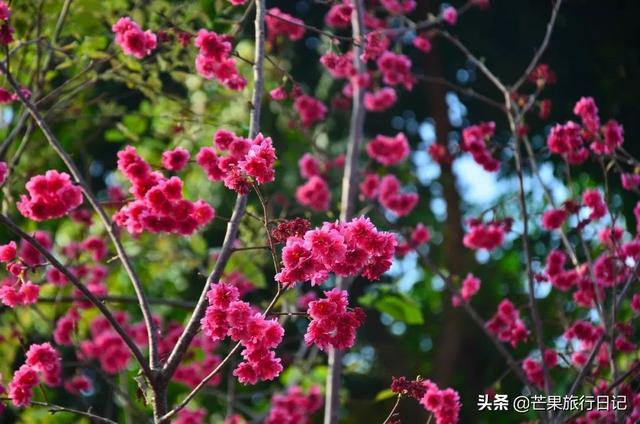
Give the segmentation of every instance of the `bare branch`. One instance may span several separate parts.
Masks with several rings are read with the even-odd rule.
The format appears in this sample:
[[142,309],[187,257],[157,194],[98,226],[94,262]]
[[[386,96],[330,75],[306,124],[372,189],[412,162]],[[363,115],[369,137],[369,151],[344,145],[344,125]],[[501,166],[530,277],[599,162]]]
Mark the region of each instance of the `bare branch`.
[[556,0],[555,4],[553,7],[551,17],[548,23],[545,35],[541,44],[528,65],[524,72],[511,88],[512,92],[516,92],[525,81],[537,65],[548,46],[557,18],[559,10],[563,0]]

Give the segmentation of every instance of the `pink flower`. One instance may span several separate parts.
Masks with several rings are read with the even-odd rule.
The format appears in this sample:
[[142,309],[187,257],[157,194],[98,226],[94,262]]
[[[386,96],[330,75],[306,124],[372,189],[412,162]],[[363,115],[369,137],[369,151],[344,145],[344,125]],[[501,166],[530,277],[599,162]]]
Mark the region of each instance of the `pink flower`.
[[521,342],[528,338],[529,332],[520,318],[519,312],[509,300],[505,298],[499,305],[496,313],[486,324],[488,330],[493,334],[497,336],[499,340],[510,343],[514,348]]
[[590,208],[591,212],[588,219],[594,220],[598,220],[604,217],[607,213],[608,209],[602,198],[600,192],[596,189],[589,189],[584,192],[582,198],[584,205]]
[[547,211],[543,214],[542,223],[543,227],[547,230],[554,230],[560,228],[563,224],[567,218],[567,212],[563,209],[552,209]]
[[414,10],[416,6],[415,0],[381,0],[380,2],[383,7],[389,12],[393,14],[407,14]]
[[368,219],[361,217],[346,223],[324,224],[321,228],[307,231],[303,237],[294,236],[287,239],[286,245],[282,251],[283,265],[282,271],[276,275],[276,280],[286,284],[309,281],[314,285],[324,282],[332,272],[342,276],[353,276],[359,274],[372,281],[377,279],[390,268],[397,241],[392,233],[378,231]]
[[367,173],[364,178],[360,184],[360,190],[364,196],[368,199],[376,199],[378,196],[378,192],[380,184],[380,179],[378,175],[373,173]]
[[273,100],[276,101],[282,101],[286,99],[287,97],[287,93],[284,87],[280,86],[270,91],[270,95]]
[[190,156],[189,152],[183,148],[179,147],[173,150],[165,151],[162,155],[162,164],[165,169],[178,172],[182,170],[188,163]]
[[367,152],[371,158],[384,165],[390,166],[404,161],[409,156],[409,145],[406,137],[403,133],[399,133],[392,137],[381,135],[376,136],[367,146]]
[[505,233],[510,227],[508,222],[504,221],[495,221],[485,224],[477,220],[470,220],[468,223],[470,227],[468,233],[464,236],[463,243],[465,246],[471,249],[482,249],[493,250],[499,247],[504,241]]
[[416,48],[425,53],[429,53],[431,51],[432,47],[431,41],[429,39],[425,34],[420,34],[413,39],[413,44]]
[[299,95],[294,102],[294,107],[299,115],[304,128],[311,128],[315,123],[325,119],[327,111],[327,107],[320,101],[308,95]]
[[339,55],[334,52],[328,52],[321,56],[320,61],[333,77],[338,79],[355,77],[356,72],[353,63],[353,51],[350,51],[342,55]]
[[57,386],[61,384],[61,375],[62,365],[59,353],[48,343],[44,343],[40,344],[32,344],[26,354],[26,364],[31,367],[42,375],[45,383],[50,386]]
[[301,177],[309,179],[312,177],[321,175],[321,168],[320,163],[313,155],[309,153],[305,153],[298,161],[299,172]]
[[394,105],[397,99],[396,93],[394,89],[389,87],[385,87],[373,92],[366,92],[364,96],[364,104],[365,108],[369,111],[380,112],[384,111],[388,109]]
[[589,156],[589,151],[583,145],[583,141],[580,126],[570,121],[563,125],[558,124],[552,128],[547,140],[547,144],[550,152],[563,155],[570,164],[578,165],[585,162]]
[[624,140],[624,133],[623,126],[614,120],[609,120],[601,129],[603,137],[601,138],[597,138],[591,143],[590,147],[593,152],[600,155],[613,154],[617,148],[623,144]]
[[322,212],[329,209],[331,198],[331,194],[329,190],[329,186],[323,178],[319,176],[312,176],[306,183],[298,187],[296,191],[296,199],[301,205],[310,207],[312,209],[317,212]]
[[9,7],[5,1],[0,1],[0,20],[4,21],[8,21],[11,15],[11,11]]
[[278,8],[272,8],[267,11],[265,19],[268,34],[268,38],[272,43],[280,34],[294,41],[300,40],[304,36],[305,30],[303,21],[283,12]]
[[390,40],[383,32],[377,31],[371,31],[366,36],[367,42],[365,46],[365,50],[362,56],[363,61],[372,60],[377,60],[383,53],[387,51],[390,44]]
[[[152,171],[148,163],[141,158],[133,147],[129,146],[118,153],[118,168],[133,184],[130,191],[136,198],[122,207],[114,216],[114,220],[117,225],[124,227],[132,234],[139,234],[145,231],[171,233],[183,235],[189,235],[208,224],[214,218],[215,210],[205,202],[201,200],[193,202],[183,198],[183,183],[181,179],[175,176],[167,179],[161,173]],[[202,151],[198,154],[197,161],[201,162]]]
[[[174,424],[204,424],[206,415],[206,409],[201,408],[194,410],[183,408],[177,415],[174,421],[173,420]],[[242,3],[238,3],[237,4],[238,0],[231,0],[232,4],[236,5],[240,4],[244,4],[244,0]]]
[[447,23],[450,25],[454,26],[457,22],[458,16],[457,10],[453,7],[449,6],[444,9],[442,13],[442,19]]
[[400,191],[400,182],[395,175],[389,174],[382,178],[379,187],[378,199],[381,205],[400,217],[408,215],[416,205],[419,199],[417,193],[405,193]]
[[233,373],[242,384],[254,384],[260,381],[272,380],[282,372],[281,360],[275,356],[274,350],[281,342],[284,334],[284,330],[277,320],[268,320],[259,313],[254,313],[250,305],[243,301],[237,300],[239,296],[238,291],[235,287],[222,283],[213,285],[208,295],[209,305],[201,322],[206,335],[211,337],[213,341],[221,340],[228,336],[242,344],[244,348],[242,354],[244,361],[237,366]]
[[431,237],[430,233],[427,227],[423,223],[418,223],[412,232],[411,237],[411,241],[414,246],[419,246],[423,244],[428,243]]
[[346,3],[339,3],[333,5],[330,9],[325,16],[325,21],[326,25],[331,27],[343,29],[349,27],[351,24],[351,17],[353,10],[353,5]]
[[386,51],[381,54],[377,60],[377,65],[383,76],[384,83],[392,86],[400,84],[404,86],[407,90],[411,90],[415,82],[415,79],[411,73],[411,61],[407,56]]
[[593,98],[591,97],[582,97],[576,104],[573,111],[575,115],[579,116],[582,120],[583,125],[590,131],[594,133],[598,132],[600,125],[600,119],[598,115],[598,109]]
[[112,30],[116,35],[116,43],[121,46],[125,54],[141,59],[149,55],[157,46],[157,37],[152,31],[142,31],[139,25],[128,17],[122,17],[112,26]]
[[17,250],[17,246],[14,240],[8,243],[0,246],[0,262],[8,263],[16,258]]
[[80,205],[83,200],[81,188],[72,184],[70,176],[64,172],[60,173],[54,170],[49,170],[43,175],[34,176],[27,182],[26,186],[29,196],[23,194],[17,206],[22,215],[35,221],[39,221],[58,218],[63,216]]
[[475,162],[482,166],[487,172],[497,172],[500,167],[500,162],[493,157],[486,144],[486,143],[495,133],[495,122],[486,122],[468,127],[463,130],[463,141],[460,147],[462,151],[470,152]]
[[290,386],[285,394],[275,394],[272,399],[270,410],[264,424],[287,424],[306,423],[310,421],[310,416],[321,408],[323,403],[320,388],[317,386],[312,386],[306,395],[302,391],[300,387],[296,386]]
[[85,396],[90,395],[93,391],[93,384],[91,379],[85,375],[76,375],[64,383],[65,389],[70,393],[76,395],[80,394]]
[[441,390],[431,380],[426,380],[421,383],[426,389],[423,396],[419,401],[427,410],[433,414],[436,424],[453,424],[458,422],[459,412],[461,407],[460,398],[458,392],[450,388]]
[[23,407],[29,405],[33,396],[33,388],[39,384],[38,372],[28,365],[24,364],[18,369],[9,385],[9,397],[14,405],[18,407]]
[[474,276],[473,274],[469,273],[463,281],[462,283],[462,287],[460,291],[460,295],[465,302],[467,302],[479,291],[481,283],[480,279]]
[[305,336],[305,341],[307,345],[315,344],[319,348],[324,351],[331,347],[341,350],[350,348],[355,343],[355,334],[358,327],[363,323],[365,318],[364,313],[359,307],[351,311],[347,311],[348,299],[347,291],[336,289],[333,290],[325,292],[325,299],[322,299],[310,302],[308,311],[311,321],[307,329]]

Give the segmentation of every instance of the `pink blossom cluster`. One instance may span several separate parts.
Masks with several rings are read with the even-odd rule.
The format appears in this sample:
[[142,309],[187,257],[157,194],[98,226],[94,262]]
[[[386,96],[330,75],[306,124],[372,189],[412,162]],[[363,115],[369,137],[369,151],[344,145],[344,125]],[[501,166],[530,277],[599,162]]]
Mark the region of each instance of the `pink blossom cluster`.
[[[594,345],[604,332],[604,328],[600,326],[595,326],[587,321],[579,320],[573,323],[564,333],[563,337],[569,341],[576,340],[579,342],[579,348],[572,354],[571,359],[575,365],[581,367],[585,365]],[[607,366],[608,364],[609,353],[608,352],[607,343],[603,343],[600,350],[597,354],[595,362]]]
[[293,41],[301,40],[304,35],[305,30],[303,21],[288,14],[283,12],[278,8],[270,8],[264,21],[266,22],[268,39],[273,42],[281,35]]
[[589,189],[584,191],[582,198],[583,204],[590,209],[589,219],[593,221],[594,220],[598,220],[606,216],[608,209],[606,205],[600,192],[596,189]]
[[500,161],[493,157],[487,145],[487,143],[495,133],[495,122],[484,122],[479,124],[468,127],[463,130],[462,137],[463,139],[460,147],[462,151],[471,153],[473,160],[489,172],[497,172],[500,167]]
[[[28,254],[24,259],[18,256],[18,249],[14,240],[8,243],[0,246],[0,262],[7,264],[6,267],[10,274],[9,276],[0,282],[0,302],[6,306],[13,307],[33,304],[37,302],[40,290],[40,287],[29,280],[24,279],[23,273],[25,269],[25,266],[30,259]],[[36,265],[32,263],[29,265]]]
[[221,35],[213,31],[208,31],[202,28],[198,33],[195,39],[195,45],[200,49],[195,61],[196,70],[203,78],[210,79],[214,78],[219,82],[232,90],[241,91],[246,87],[247,83],[246,79],[238,72],[235,59],[230,56],[232,49],[231,38],[226,35]]
[[412,397],[419,402],[432,414],[437,424],[453,424],[457,423],[461,406],[460,398],[458,392],[450,388],[445,389],[441,389],[429,379],[422,379],[419,377],[414,380],[409,380],[404,377],[393,377],[391,387],[392,392],[400,395]]
[[547,139],[547,146],[552,153],[561,154],[570,164],[580,164],[586,161],[590,152],[584,147],[586,142],[594,155],[611,155],[624,143],[624,131],[622,125],[612,119],[601,125],[597,105],[592,97],[582,97],[575,105],[573,113],[581,118],[582,126],[574,122],[569,121],[563,125],[559,124],[553,127]]
[[433,414],[436,424],[456,424],[459,420],[459,414],[461,406],[460,397],[457,391],[451,388],[441,389],[434,383],[429,380],[424,380],[426,391],[424,397],[419,401],[427,410]]
[[178,172],[184,169],[187,165],[189,161],[190,157],[190,153],[185,149],[180,147],[174,148],[176,149],[165,151],[162,155],[162,164],[164,168],[170,171]]
[[308,311],[311,321],[307,329],[305,336],[305,342],[308,346],[315,344],[320,350],[327,351],[330,347],[340,350],[347,349],[353,346],[356,336],[356,331],[364,322],[366,318],[364,312],[361,308],[355,308],[352,310],[348,310],[348,295],[346,291],[335,288],[324,292],[325,298],[309,302]]
[[398,257],[403,257],[412,250],[417,248],[429,242],[431,235],[429,229],[422,223],[418,223],[411,233],[410,237],[406,240],[399,243],[396,248],[395,253]]
[[[124,370],[127,366],[131,358],[131,354],[126,344],[120,335],[116,332],[108,321],[102,316],[98,316],[91,321],[90,326],[90,339],[81,342],[79,355],[81,359],[93,359],[97,360],[104,371],[109,374],[116,374]],[[125,330],[130,329],[128,313],[124,312],[118,311],[114,313],[116,319]]]
[[[253,182],[260,184],[272,182],[275,178],[274,165],[276,158],[276,153],[270,137],[265,137],[259,133],[253,140],[241,137],[227,130],[218,130],[214,136],[214,142],[219,151],[211,147],[202,147],[196,156],[196,161],[204,169],[210,181],[223,181],[226,187],[242,194],[248,193]],[[223,157],[219,152],[227,152]]]
[[323,404],[319,386],[312,386],[306,395],[299,386],[290,386],[285,394],[275,394],[272,399],[269,413],[264,424],[298,424],[310,422],[310,416],[321,408]]
[[579,125],[569,120],[565,125],[558,124],[553,127],[547,139],[547,146],[552,153],[561,155],[571,164],[577,165],[585,162],[589,155],[588,150],[584,147],[584,143],[581,134],[581,129]]
[[136,198],[122,207],[113,217],[116,224],[127,229],[133,235],[141,234],[145,230],[157,233],[162,232],[189,235],[208,224],[215,217],[215,210],[209,204],[202,200],[193,202],[183,198],[183,181],[176,176],[167,179],[160,172],[152,171],[151,166],[142,158],[138,154],[134,147],[128,146],[118,153],[118,169],[133,183],[129,191]]
[[325,104],[310,95],[302,94],[295,98],[294,104],[294,108],[300,117],[302,128],[310,128],[316,123],[325,119],[328,110]]
[[343,277],[361,275],[372,281],[379,279],[381,275],[390,268],[397,242],[394,235],[389,232],[378,231],[367,217],[358,217],[349,222],[324,223],[322,227],[307,231],[302,237],[290,237],[282,251],[283,268],[275,277],[277,281],[286,284],[309,281],[314,285],[320,284],[326,281],[332,272]]
[[13,41],[13,35],[14,31],[13,27],[9,23],[9,19],[11,15],[11,11],[9,5],[4,1],[0,1],[0,44],[5,46],[9,44]]
[[64,346],[70,346],[74,343],[72,337],[77,328],[77,326],[80,320],[80,315],[76,307],[72,306],[64,315],[60,317],[56,323],[56,326],[54,330],[53,337],[54,341],[59,345]]
[[382,74],[382,77],[385,84],[393,86],[401,84],[406,90],[411,90],[416,81],[411,72],[411,68],[412,64],[410,59],[404,55],[386,51],[378,57],[376,62],[379,70]]
[[61,359],[57,351],[48,343],[41,344],[32,344],[26,354],[26,361],[16,372],[12,380],[9,385],[9,397],[15,406],[22,407],[29,405],[33,396],[33,388],[39,384],[41,379],[46,385],[54,387],[61,385],[61,372],[62,368]]
[[520,318],[519,312],[512,302],[505,298],[499,305],[495,314],[486,324],[488,330],[500,340],[504,342],[509,342],[514,348],[521,342],[526,340],[529,336],[529,332]]
[[233,373],[242,384],[254,384],[259,381],[271,380],[278,376],[282,370],[281,359],[276,357],[274,349],[281,343],[285,331],[276,319],[266,319],[261,313],[254,311],[249,303],[239,300],[239,293],[236,287],[222,282],[213,284],[208,294],[209,305],[201,322],[205,334],[215,341],[221,340],[228,336],[233,340],[241,343],[244,348],[242,354],[244,361],[237,366]]
[[71,378],[64,383],[64,387],[70,394],[77,395],[89,395],[94,391],[93,383],[91,379],[85,375],[76,375]]
[[463,244],[470,249],[481,249],[494,250],[503,244],[506,232],[511,231],[512,219],[496,220],[485,223],[478,219],[471,219],[466,222],[470,229],[465,235],[463,239]]
[[151,54],[157,47],[157,36],[149,30],[143,31],[139,25],[129,17],[122,17],[112,26],[112,30],[115,34],[115,41],[122,49],[125,54],[141,59]]
[[441,165],[445,165],[451,163],[453,159],[451,154],[448,149],[447,145],[440,143],[432,143],[428,148],[428,153],[435,162]]
[[22,306],[35,304],[38,299],[40,291],[40,287],[29,280],[17,279],[13,277],[9,277],[0,282],[0,302],[4,305],[13,308],[17,306]]
[[548,64],[541,64],[537,65],[529,75],[528,78],[530,82],[535,83],[539,87],[543,87],[546,85],[551,85],[557,83],[557,77],[555,72],[550,68]]
[[481,280],[469,272],[462,282],[462,286],[458,294],[454,295],[452,298],[452,302],[454,306],[459,306],[463,302],[469,302],[474,295],[479,291],[481,284]]
[[[205,408],[192,409],[182,408],[178,413],[176,417],[173,421],[174,424],[204,424],[207,412]],[[238,3],[239,0],[231,0],[232,4],[236,5],[245,3],[243,0],[242,3]]]
[[[544,389],[544,368],[541,361],[531,358],[526,358],[522,364],[522,368],[531,383],[540,389]],[[556,351],[552,349],[547,349],[544,351],[543,360],[548,370],[551,369],[558,365],[558,356]]]
[[545,229],[550,231],[552,230],[559,229],[563,225],[566,220],[568,216],[568,212],[562,208],[557,209],[551,209],[544,212],[542,219],[542,225]]
[[404,161],[408,156],[410,151],[407,139],[404,133],[400,132],[393,137],[381,135],[378,135],[368,144],[366,149],[369,156],[373,159],[381,164],[388,166],[398,164]]
[[545,272],[553,287],[561,291],[566,291],[575,286],[580,278],[579,272],[575,269],[565,270],[566,256],[561,250],[552,250],[547,257]]
[[377,60],[382,54],[388,50],[391,40],[383,32],[379,31],[370,31],[366,36],[367,42],[365,46],[364,52],[361,57],[363,61],[373,60]]
[[419,197],[417,193],[401,191],[401,183],[395,175],[389,174],[380,179],[374,174],[369,174],[362,183],[361,188],[364,194],[371,199],[377,198],[381,205],[399,217],[408,215],[414,208],[417,204]]
[[49,170],[43,175],[38,175],[33,177],[27,182],[26,187],[29,195],[22,195],[20,200],[17,204],[18,209],[22,215],[35,221],[40,221],[62,217],[82,203],[83,199],[81,188],[73,184],[69,175],[63,172],[61,173],[55,170]]
[[414,48],[415,47],[424,53],[429,53],[432,49],[432,45],[430,39],[424,34],[419,34],[414,38],[412,44],[413,42]]
[[407,14],[414,10],[416,6],[416,0],[381,0],[380,3],[389,13],[394,14]]
[[324,20],[326,25],[335,28],[342,29],[346,28],[351,25],[351,18],[353,10],[353,6],[348,2],[342,2],[333,4],[325,16]]
[[392,107],[397,102],[397,97],[395,89],[388,87],[384,87],[374,91],[368,91],[365,93],[363,103],[366,110],[373,112],[382,112]]
[[356,71],[353,64],[353,51],[351,50],[342,55],[332,52],[328,52],[321,56],[320,62],[334,78],[340,79],[344,78],[348,79],[356,75]]
[[331,193],[325,175],[331,167],[336,165],[325,162],[321,162],[315,157],[309,153],[305,153],[298,162],[299,170],[300,174],[303,178],[307,178],[307,182],[298,187],[296,191],[296,199],[301,205],[306,206],[317,212],[322,212],[329,209],[331,198]]

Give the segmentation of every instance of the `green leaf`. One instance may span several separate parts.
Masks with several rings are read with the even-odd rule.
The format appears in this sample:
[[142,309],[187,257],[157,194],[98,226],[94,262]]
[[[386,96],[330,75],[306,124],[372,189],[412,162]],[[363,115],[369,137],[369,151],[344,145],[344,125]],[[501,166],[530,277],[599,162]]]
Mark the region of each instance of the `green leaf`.
[[393,397],[396,396],[396,392],[395,394],[391,389],[387,389],[380,391],[375,397],[375,401],[382,401]]
[[253,253],[243,254],[237,253],[232,255],[225,268],[225,274],[234,271],[240,271],[252,284],[258,288],[262,288],[266,287],[266,281],[262,271],[255,263],[252,258]]
[[373,303],[374,308],[391,316],[395,319],[410,324],[420,324],[424,323],[423,317],[419,305],[412,300],[405,296],[400,294],[389,294],[381,297]]

